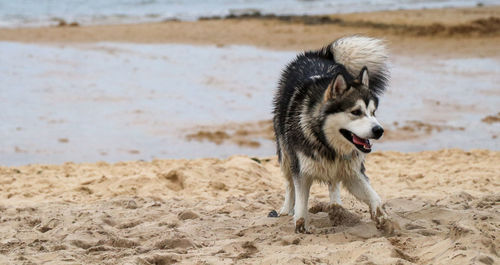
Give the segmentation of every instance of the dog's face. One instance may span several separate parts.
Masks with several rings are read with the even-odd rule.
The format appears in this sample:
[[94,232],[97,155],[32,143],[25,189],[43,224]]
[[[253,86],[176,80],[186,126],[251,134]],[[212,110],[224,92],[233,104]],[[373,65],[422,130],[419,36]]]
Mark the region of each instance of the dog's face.
[[323,116],[324,120],[322,129],[326,139],[330,145],[342,153],[349,153],[356,149],[364,153],[369,153],[371,149],[370,139],[379,139],[382,135],[384,131],[382,127],[375,117],[375,112],[378,106],[378,99],[374,94],[369,91],[368,86],[369,79],[367,70],[363,68],[358,79],[353,81],[351,85],[347,84],[344,77],[340,74],[332,81],[325,93],[323,105]]

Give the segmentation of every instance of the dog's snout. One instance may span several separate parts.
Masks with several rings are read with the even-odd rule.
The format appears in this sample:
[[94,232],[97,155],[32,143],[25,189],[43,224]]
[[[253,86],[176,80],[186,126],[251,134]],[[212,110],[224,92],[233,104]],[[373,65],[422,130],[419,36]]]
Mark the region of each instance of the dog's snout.
[[381,126],[377,125],[378,126],[374,126],[372,129],[373,134],[376,139],[378,139],[383,135],[384,131],[384,130]]

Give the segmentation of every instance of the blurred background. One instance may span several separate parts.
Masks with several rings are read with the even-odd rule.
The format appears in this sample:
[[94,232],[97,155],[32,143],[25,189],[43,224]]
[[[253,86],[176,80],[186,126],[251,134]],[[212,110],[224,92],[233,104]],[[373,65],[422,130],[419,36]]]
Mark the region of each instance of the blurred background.
[[500,8],[497,1],[412,1],[390,0],[368,1],[304,1],[294,0],[176,1],[134,0],[96,1],[14,1],[0,0],[0,165],[22,165],[32,163],[47,163],[140,160],[159,158],[225,157],[235,154],[270,156],[275,154],[271,116],[272,97],[281,71],[285,65],[303,50],[320,48],[339,37],[358,33],[385,39],[391,51],[390,66],[392,79],[386,93],[382,98],[377,116],[388,131],[383,139],[374,145],[374,150],[416,151],[449,148],[500,150],[500,116]]

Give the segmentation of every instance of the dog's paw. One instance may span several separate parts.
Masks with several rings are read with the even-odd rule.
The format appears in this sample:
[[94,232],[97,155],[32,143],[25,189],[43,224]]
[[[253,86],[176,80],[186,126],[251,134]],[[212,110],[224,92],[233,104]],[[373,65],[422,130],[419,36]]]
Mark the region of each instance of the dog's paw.
[[372,206],[370,210],[371,219],[378,225],[382,223],[384,220],[388,219],[387,215],[381,204],[377,204],[376,206]]
[[302,217],[298,219],[297,219],[295,223],[295,233],[311,234],[310,233],[310,232],[306,227],[306,222],[304,218]]
[[389,236],[394,235],[396,230],[399,229],[399,225],[395,222],[390,219],[385,211],[382,207],[382,205],[378,205],[378,206],[372,208],[370,212],[371,214],[371,218],[376,224],[377,229],[382,230],[385,235]]
[[292,216],[294,215],[294,211],[293,209],[291,210],[285,209],[281,209],[278,215],[278,216],[282,217],[280,216]]
[[399,234],[398,230],[400,230],[399,224],[393,220],[388,218],[385,218],[384,220],[383,218],[377,226],[378,229],[382,231],[385,236],[391,236]]

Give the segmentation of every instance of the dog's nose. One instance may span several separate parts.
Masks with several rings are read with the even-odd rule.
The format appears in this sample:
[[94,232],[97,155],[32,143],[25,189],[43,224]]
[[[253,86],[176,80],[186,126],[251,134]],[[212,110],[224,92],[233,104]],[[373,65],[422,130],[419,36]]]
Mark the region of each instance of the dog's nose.
[[384,131],[384,130],[381,126],[377,125],[378,126],[374,126],[372,129],[373,134],[376,139],[378,139],[383,135]]

